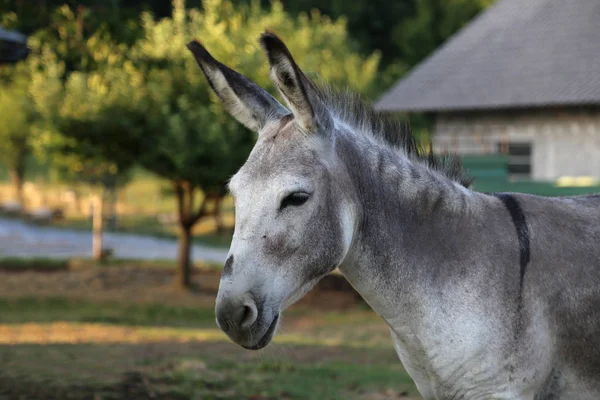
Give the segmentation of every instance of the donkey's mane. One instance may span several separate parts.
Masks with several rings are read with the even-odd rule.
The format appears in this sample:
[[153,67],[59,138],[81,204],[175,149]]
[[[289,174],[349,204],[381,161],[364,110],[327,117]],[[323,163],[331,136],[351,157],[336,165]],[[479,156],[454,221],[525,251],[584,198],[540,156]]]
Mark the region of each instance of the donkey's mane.
[[436,156],[431,149],[427,150],[418,143],[408,123],[394,114],[381,112],[374,110],[371,104],[358,94],[348,90],[338,90],[322,82],[317,82],[315,87],[323,101],[334,109],[338,117],[364,134],[369,134],[387,144],[392,148],[401,151],[409,157],[422,162],[431,169],[464,186],[469,187],[473,179],[467,175],[458,158],[454,156]]

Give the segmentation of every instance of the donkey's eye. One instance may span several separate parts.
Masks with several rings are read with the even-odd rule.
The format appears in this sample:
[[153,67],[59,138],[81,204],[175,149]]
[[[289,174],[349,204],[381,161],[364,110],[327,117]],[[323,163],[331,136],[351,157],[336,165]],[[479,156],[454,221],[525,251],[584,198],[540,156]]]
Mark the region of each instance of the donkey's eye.
[[309,198],[310,196],[308,193],[304,192],[294,192],[285,197],[282,201],[280,206],[280,210],[282,210],[287,207],[290,206],[300,206],[304,204]]

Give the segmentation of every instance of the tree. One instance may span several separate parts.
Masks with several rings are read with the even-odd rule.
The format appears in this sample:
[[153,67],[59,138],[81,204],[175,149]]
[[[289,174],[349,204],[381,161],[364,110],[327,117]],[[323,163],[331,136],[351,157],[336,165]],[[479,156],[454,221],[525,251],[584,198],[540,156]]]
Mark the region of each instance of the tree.
[[[93,208],[93,258],[100,261],[103,257],[102,240],[104,199],[106,191],[113,191],[127,181],[129,171],[136,161],[129,152],[120,151],[121,148],[133,148],[133,142],[123,142],[122,139],[139,141],[142,137],[136,134],[137,130],[136,119],[129,109],[136,100],[136,86],[130,75],[123,72],[119,53],[96,72],[72,72],[65,83],[63,98],[55,120],[56,131],[51,140],[55,156],[53,163],[62,176],[74,181],[85,182],[95,189]],[[105,141],[112,145],[105,152],[93,143]]]
[[[50,165],[57,176],[64,180],[87,184],[94,189],[93,238],[93,256],[97,261],[103,258],[102,244],[103,198],[107,189],[114,190],[127,180],[127,173],[135,162],[135,157],[117,150],[125,146],[119,139],[140,140],[135,134],[136,126],[129,110],[135,99],[135,84],[124,60],[126,46],[120,45],[112,41],[109,36],[93,32],[90,37],[81,37],[76,33],[77,19],[64,7],[59,10],[64,17],[64,27],[56,26],[57,31],[75,32],[76,40],[70,39],[60,43],[67,46],[62,53],[49,50],[50,43],[43,49],[40,43],[48,37],[48,30],[32,37],[31,44],[36,53],[42,48],[44,68],[51,73],[33,82],[30,92],[43,123],[44,129],[40,131],[35,142],[36,153],[40,159]],[[107,141],[111,143],[109,157],[95,145],[94,141]],[[78,70],[65,71],[65,64]]]
[[415,9],[413,14],[393,27],[390,37],[398,54],[407,65],[414,66],[435,50],[451,36],[465,25],[476,15],[491,4],[493,0],[414,0]]
[[[235,7],[231,2],[223,0],[207,0],[203,2],[203,12],[196,9],[186,10],[182,0],[175,0],[172,18],[157,21],[148,14],[143,15],[144,39],[136,45],[134,56],[151,67],[146,71],[150,86],[160,88],[153,96],[161,112],[154,112],[151,125],[156,133],[147,136],[155,138],[155,144],[139,159],[146,168],[172,181],[177,198],[181,239],[179,252],[178,285],[184,287],[190,285],[190,243],[192,226],[206,213],[207,199],[219,199],[223,197],[226,181],[240,166],[254,143],[254,135],[241,126],[227,115],[213,96],[184,46],[193,38],[199,38],[232,68],[240,68],[257,82],[265,86],[270,86],[267,61],[255,38],[268,26],[286,37],[291,48],[308,70],[334,82],[348,85],[359,91],[368,91],[377,71],[379,55],[374,54],[364,59],[357,54],[347,35],[345,20],[333,21],[317,12],[292,19],[283,9],[280,3],[275,2],[270,10],[262,10],[256,1],[249,7]],[[199,188],[204,192],[204,199],[196,206],[194,197]]]
[[23,199],[22,188],[25,170],[25,162],[30,153],[30,142],[29,137],[31,133],[31,126],[34,122],[34,117],[35,111],[27,95],[27,86],[26,81],[19,79],[15,79],[14,81],[0,84],[0,108],[2,111],[2,120],[0,124],[0,160],[9,170],[11,180],[17,202],[22,206],[24,205]]
[[240,68],[258,83],[270,88],[267,62],[256,40],[265,27],[269,27],[289,39],[288,43],[306,69],[327,79],[363,91],[368,90],[377,72],[379,54],[373,54],[365,59],[355,52],[353,43],[348,38],[344,20],[332,21],[316,12],[293,19],[285,13],[280,3],[275,2],[270,10],[262,10],[257,3],[247,7],[236,7],[227,0],[205,0],[202,12],[196,9],[186,10],[183,0],[174,0],[173,16],[158,21],[149,13],[142,15],[143,39],[136,43],[119,67],[102,72],[103,77],[96,78],[105,84],[117,80],[129,82],[134,89],[128,92],[126,104],[119,104],[120,115],[127,115],[122,125],[130,127],[108,137],[92,132],[86,133],[86,139],[109,159],[114,155],[128,154],[148,170],[170,181],[176,194],[180,235],[176,284],[180,287],[189,287],[191,274],[190,251],[192,228],[207,212],[209,202],[219,202],[225,192],[225,183],[246,158],[255,140],[254,134],[242,127],[227,114],[209,89],[186,45],[192,38],[200,38],[224,61],[234,68]]
[[[55,58],[31,67],[35,74],[27,89],[36,103],[34,120],[44,122],[30,124],[32,147],[39,156],[48,153],[48,149],[58,149],[51,158],[80,179],[84,176],[93,178],[97,171],[126,170],[125,160],[133,160],[159,176],[170,180],[176,195],[181,234],[178,275],[179,286],[188,286],[190,274],[190,244],[192,227],[207,212],[209,202],[218,204],[224,193],[224,184],[244,160],[254,141],[253,135],[231,119],[215,100],[185,46],[191,39],[198,38],[221,60],[244,73],[264,87],[271,88],[266,61],[255,39],[266,27],[283,36],[299,62],[309,74],[317,74],[331,82],[373,95],[391,83],[433,50],[492,0],[413,0],[391,3],[380,0],[356,0],[350,3],[340,0],[314,0],[284,1],[290,13],[284,12],[282,2],[234,0],[205,0],[199,9],[186,9],[183,0],[174,0],[170,18],[159,19],[148,13],[143,14],[139,25],[126,19],[146,5],[163,17],[168,9],[164,2],[123,0],[107,3],[99,0],[71,1],[79,7],[60,6],[52,12],[42,12],[57,5],[60,0],[45,0],[38,8],[19,1],[8,1],[1,7],[3,24],[30,32],[42,26],[29,40],[35,53],[43,54],[41,43],[46,43],[45,57]],[[27,103],[4,100],[12,107],[24,106],[14,124],[27,119]],[[378,73],[380,54],[375,49],[383,50],[385,73]],[[260,2],[271,7],[262,10]],[[200,0],[190,0],[190,4],[199,4]],[[64,94],[61,80],[66,81]],[[68,101],[58,100],[63,94]]]
[[39,142],[40,134],[47,126],[44,116],[48,110],[41,108],[36,102],[35,98],[37,94],[46,99],[54,98],[60,85],[60,77],[63,71],[61,66],[53,57],[47,48],[40,48],[25,60],[13,65],[0,67],[0,106],[2,118],[0,125],[0,159],[9,169],[17,201],[23,206],[22,187],[25,173],[26,161]]

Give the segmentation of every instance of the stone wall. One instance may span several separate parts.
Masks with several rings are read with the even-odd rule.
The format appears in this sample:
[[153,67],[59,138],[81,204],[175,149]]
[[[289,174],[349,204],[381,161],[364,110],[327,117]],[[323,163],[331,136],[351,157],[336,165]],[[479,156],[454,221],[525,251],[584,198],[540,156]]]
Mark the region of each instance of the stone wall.
[[547,109],[518,111],[459,113],[445,113],[437,115],[434,136],[434,150],[442,153],[469,154],[490,154],[506,151],[508,143],[532,143],[532,178],[539,180],[553,180],[562,176],[592,176],[600,179],[600,107],[587,109]]

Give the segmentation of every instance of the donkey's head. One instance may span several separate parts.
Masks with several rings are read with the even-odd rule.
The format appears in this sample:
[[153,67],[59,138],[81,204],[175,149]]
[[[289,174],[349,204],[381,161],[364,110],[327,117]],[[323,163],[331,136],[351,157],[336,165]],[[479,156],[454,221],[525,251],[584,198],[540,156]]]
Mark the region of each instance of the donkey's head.
[[277,328],[281,312],[299,298],[342,262],[350,246],[354,230],[354,215],[349,201],[342,196],[342,189],[347,183],[345,169],[335,160],[332,142],[328,138],[335,128],[333,119],[320,99],[319,91],[298,67],[284,43],[272,33],[266,33],[260,38],[270,64],[272,81],[286,101],[289,108],[284,107],[266,91],[245,77],[217,61],[196,40],[188,45],[209,83],[226,108],[238,121],[260,135],[247,161],[230,182],[229,188],[235,199],[236,222],[232,243],[222,276],[216,304],[217,324],[236,342],[247,349],[260,349],[269,343]]

